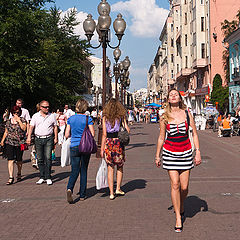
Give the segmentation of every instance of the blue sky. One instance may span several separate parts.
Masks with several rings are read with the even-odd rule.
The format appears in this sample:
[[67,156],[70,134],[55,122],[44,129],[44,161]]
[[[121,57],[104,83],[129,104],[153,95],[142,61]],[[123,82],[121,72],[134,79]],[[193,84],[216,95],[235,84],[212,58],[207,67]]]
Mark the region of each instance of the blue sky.
[[[169,7],[169,0],[108,0],[108,2],[111,6],[111,11],[110,15],[113,23],[119,11],[127,23],[127,27],[120,46],[122,53],[120,60],[122,60],[128,55],[131,61],[130,75],[131,83],[130,90],[133,91],[147,86],[147,71],[152,63],[158,47],[160,43],[159,36],[167,16]],[[97,5],[102,1],[98,0],[55,0],[55,3],[58,8],[64,12],[71,8],[75,7],[78,12],[78,20],[82,22],[88,13],[92,13],[94,20],[98,19]],[[102,58],[102,53],[101,48],[97,50],[92,49],[92,53],[97,57]],[[80,37],[86,39],[81,25],[76,30]],[[113,50],[109,48],[107,50],[107,55],[113,64]],[[112,38],[111,45],[117,45],[117,40],[113,30],[112,31]],[[96,37],[92,43],[96,45],[97,43]],[[47,4],[47,8],[54,4]]]

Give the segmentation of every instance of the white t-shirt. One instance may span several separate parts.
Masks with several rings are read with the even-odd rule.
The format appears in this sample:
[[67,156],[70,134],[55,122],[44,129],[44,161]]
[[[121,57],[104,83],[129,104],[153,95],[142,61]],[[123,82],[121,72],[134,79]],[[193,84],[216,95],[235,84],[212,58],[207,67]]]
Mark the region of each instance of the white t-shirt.
[[[28,110],[24,108],[21,108],[22,112],[21,116],[19,116],[25,119],[25,120],[29,122],[31,119],[30,115]],[[11,113],[10,112],[9,119],[11,119],[13,117]]]
[[70,109],[66,110],[65,108],[64,111],[64,116],[65,114],[67,118],[72,117],[70,116],[75,115],[75,112]]
[[93,118],[97,118],[97,111],[92,111],[91,115]]

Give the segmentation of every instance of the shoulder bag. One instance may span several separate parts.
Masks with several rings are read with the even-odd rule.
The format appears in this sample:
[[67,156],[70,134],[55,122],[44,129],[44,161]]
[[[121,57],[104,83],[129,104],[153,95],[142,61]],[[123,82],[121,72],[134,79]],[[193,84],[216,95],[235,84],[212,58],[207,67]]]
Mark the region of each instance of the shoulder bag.
[[190,119],[189,115],[188,110],[185,110],[186,115],[187,119],[188,127],[188,136],[192,147],[192,151],[196,150],[195,149],[195,146],[193,140],[193,130],[191,126],[190,125]]
[[83,154],[92,154],[97,152],[97,146],[94,137],[92,135],[88,126],[88,116],[86,116],[86,123],[81,139],[79,146],[79,152]]
[[119,129],[118,136],[120,143],[122,146],[126,146],[128,145],[130,141],[130,137],[128,132],[124,126],[123,127],[122,119],[121,121],[120,127]]

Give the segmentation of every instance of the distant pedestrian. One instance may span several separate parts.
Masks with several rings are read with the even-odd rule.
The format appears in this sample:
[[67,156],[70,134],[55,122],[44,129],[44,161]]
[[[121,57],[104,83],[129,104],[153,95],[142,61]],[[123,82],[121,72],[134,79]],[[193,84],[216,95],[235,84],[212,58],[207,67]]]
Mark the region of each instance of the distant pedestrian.
[[28,135],[27,142],[30,146],[31,140],[31,135],[34,128],[35,140],[35,144],[39,169],[40,173],[40,179],[35,184],[41,184],[46,181],[48,185],[52,184],[51,176],[52,156],[52,151],[53,147],[58,141],[58,133],[57,122],[54,114],[49,113],[49,102],[44,100],[40,102],[40,111],[34,114],[30,123],[29,133]]
[[66,116],[68,118],[74,115],[75,113],[75,112],[71,110],[73,109],[70,109],[68,104],[67,103],[64,107],[64,113]]
[[121,186],[123,174],[123,167],[125,160],[125,156],[124,147],[120,143],[118,136],[119,129],[121,124],[126,128],[129,133],[130,131],[126,121],[126,113],[125,109],[121,103],[117,100],[113,98],[108,102],[104,108],[103,113],[103,133],[101,147],[101,155],[103,159],[105,157],[106,162],[108,166],[108,181],[110,193],[110,200],[113,200],[115,198],[113,186],[114,170],[114,166],[117,166],[117,183],[115,195],[125,195],[125,193],[121,190]]
[[22,117],[20,117],[22,113],[20,107],[16,106],[14,106],[11,110],[12,118],[7,120],[6,123],[5,127],[5,131],[1,141],[1,146],[4,146],[5,139],[6,141],[6,149],[5,151],[8,161],[9,181],[5,184],[9,185],[13,184],[14,180],[14,162],[15,160],[18,168],[17,178],[17,182],[21,180],[22,160],[23,153],[23,149],[21,149],[21,144],[24,144],[26,139],[25,137],[26,131],[26,120]]
[[58,144],[61,145],[63,144],[64,138],[64,133],[67,121],[67,119],[66,115],[63,114],[63,109],[59,109],[59,113],[56,119],[58,123],[59,130],[58,137]]
[[[183,228],[183,223],[182,219],[184,216],[184,200],[187,198],[189,181],[190,171],[194,166],[192,148],[188,135],[189,126],[193,127],[193,141],[196,149],[195,164],[198,165],[201,163],[201,158],[199,146],[199,142],[196,128],[192,114],[188,112],[180,94],[177,90],[171,89],[168,94],[166,106],[164,114],[160,119],[160,132],[158,140],[155,161],[157,167],[161,166],[160,153],[162,149],[163,168],[169,171],[168,172],[171,184],[171,195],[176,217],[175,232],[181,232]],[[164,139],[167,132],[167,140]]]
[[86,198],[87,180],[87,174],[88,166],[91,154],[83,154],[79,152],[79,146],[85,126],[86,126],[86,121],[88,121],[87,124],[93,136],[94,136],[94,131],[93,122],[91,117],[86,116],[85,112],[87,111],[88,106],[88,102],[83,99],[79,99],[76,104],[76,115],[71,116],[67,121],[67,125],[66,129],[65,134],[66,139],[71,136],[70,154],[71,164],[71,174],[68,181],[67,190],[67,200],[69,203],[73,203],[73,199],[72,197],[74,186],[80,173],[80,200],[84,200]]
[[93,109],[92,113],[91,111],[91,116],[93,119],[95,125],[97,122],[97,114],[98,116],[96,109]]

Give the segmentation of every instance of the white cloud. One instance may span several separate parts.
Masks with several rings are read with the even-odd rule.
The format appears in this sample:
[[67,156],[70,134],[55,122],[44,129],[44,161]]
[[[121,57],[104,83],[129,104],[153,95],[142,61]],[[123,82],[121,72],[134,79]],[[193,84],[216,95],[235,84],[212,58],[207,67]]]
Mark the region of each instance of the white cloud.
[[144,37],[146,38],[159,36],[161,31],[169,12],[168,10],[161,8],[156,4],[156,0],[130,0],[125,2],[121,1],[117,3],[112,5],[112,11],[116,12],[117,11],[130,14],[132,23],[129,28],[133,35],[137,36],[138,37]]
[[[76,17],[77,22],[79,22],[79,23],[75,28],[75,34],[80,35],[81,40],[82,39],[86,39],[85,32],[83,28],[83,23],[86,18],[87,18],[88,13],[87,13],[80,11],[81,12],[77,12]],[[65,17],[63,16],[69,13],[68,12],[72,11],[70,10],[74,10],[74,8],[69,8],[68,10],[61,12],[61,17]],[[91,40],[96,42],[98,39],[98,37],[96,32],[95,30],[94,35]],[[97,25],[97,20],[95,20],[95,21]]]

